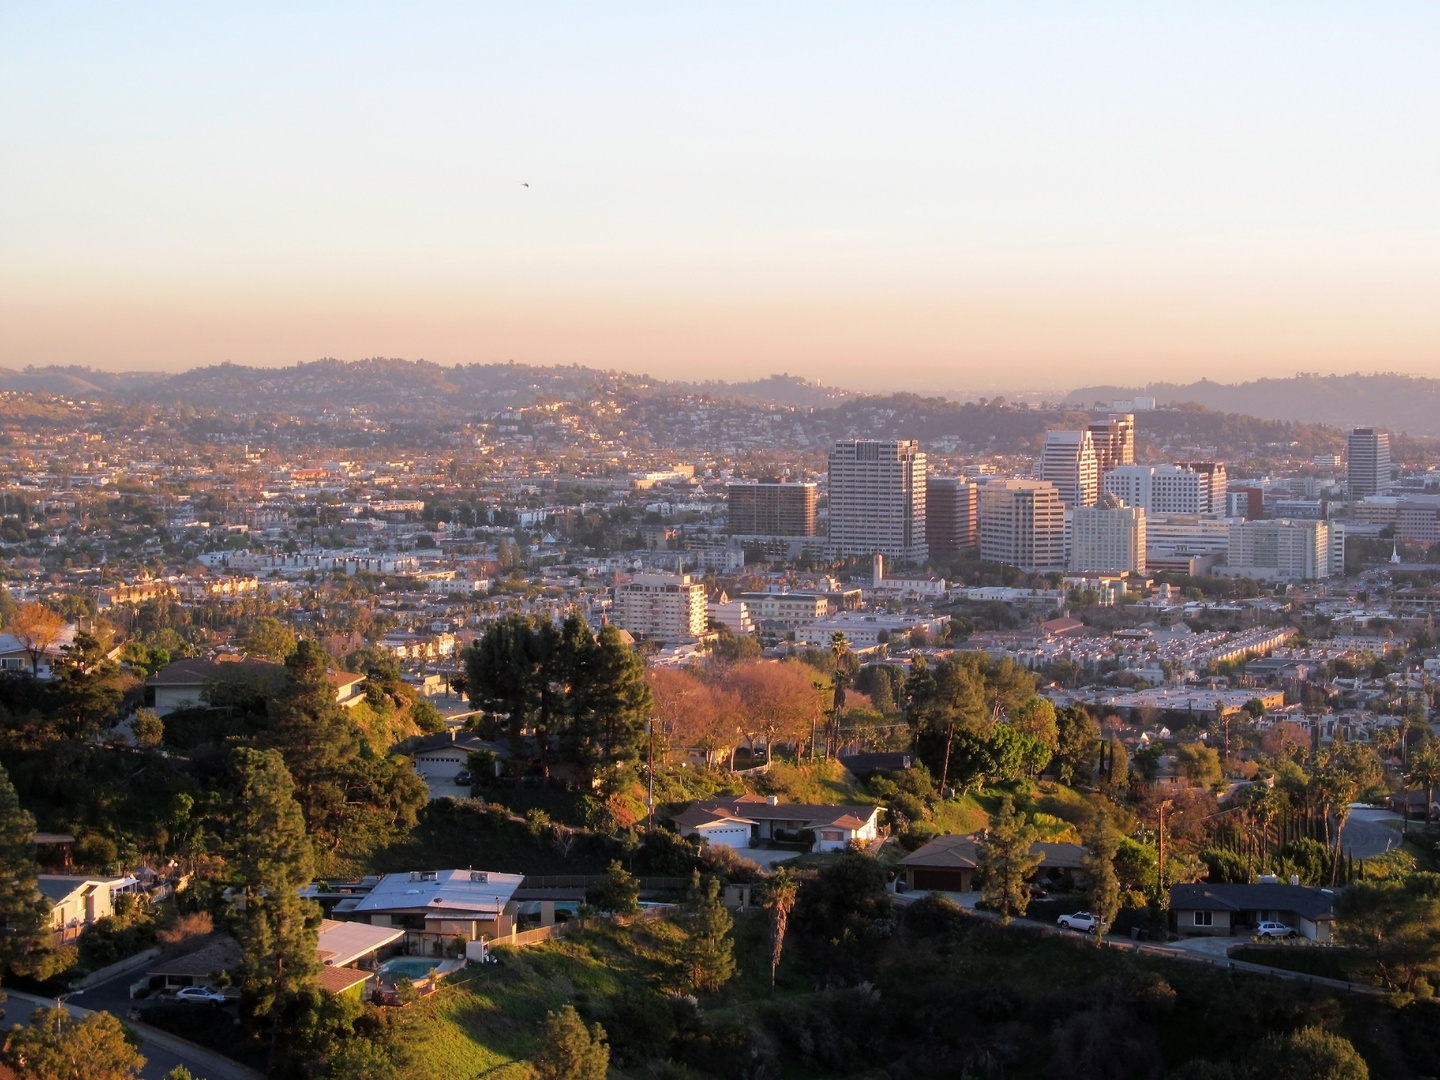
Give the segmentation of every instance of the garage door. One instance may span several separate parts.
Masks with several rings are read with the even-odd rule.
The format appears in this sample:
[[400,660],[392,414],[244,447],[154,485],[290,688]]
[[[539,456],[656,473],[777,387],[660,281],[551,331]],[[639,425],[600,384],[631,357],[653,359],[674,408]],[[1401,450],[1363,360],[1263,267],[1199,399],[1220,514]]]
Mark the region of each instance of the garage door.
[[958,870],[925,869],[918,868],[913,871],[914,887],[919,890],[966,891],[965,872]]
[[728,846],[734,848],[748,848],[751,830],[747,827],[738,827],[709,830],[705,832],[711,843]]

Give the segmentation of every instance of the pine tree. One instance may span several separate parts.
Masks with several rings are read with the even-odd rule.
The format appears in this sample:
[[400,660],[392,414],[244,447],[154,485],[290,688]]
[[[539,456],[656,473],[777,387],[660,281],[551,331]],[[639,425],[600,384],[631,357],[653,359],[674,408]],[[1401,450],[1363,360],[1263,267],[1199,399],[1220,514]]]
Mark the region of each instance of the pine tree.
[[979,851],[979,865],[983,878],[983,892],[985,901],[999,910],[1006,920],[1012,915],[1023,916],[1028,906],[1029,898],[1026,881],[1043,860],[1043,854],[1032,854],[1031,849],[1038,836],[1036,829],[1026,821],[1023,813],[1016,810],[1012,798],[1005,797],[998,814],[994,816]]
[[598,1023],[588,1030],[572,1005],[565,1005],[558,1013],[549,1012],[541,1034],[538,1048],[533,1063],[539,1080],[605,1080],[609,1061],[609,1051],[604,1030]]
[[575,722],[582,751],[593,767],[638,760],[644,739],[645,724],[653,708],[654,699],[646,678],[644,660],[625,643],[615,626],[606,626],[601,630],[594,647],[578,658],[572,681]]
[[37,871],[33,842],[35,823],[33,817],[20,806],[17,794],[5,770],[0,766],[0,927],[8,927],[8,931],[0,934],[0,976],[11,967],[25,967],[25,960],[34,953],[45,950],[49,943],[46,930],[49,919],[49,908],[37,889]]
[[344,770],[359,753],[359,742],[353,725],[335,700],[335,691],[328,678],[330,658],[316,641],[302,640],[286,660],[286,682],[270,706],[271,722],[267,742],[281,752],[306,821],[313,829],[338,830],[345,803]]
[[230,822],[230,857],[244,905],[238,913],[236,936],[244,953],[239,975],[244,1009],[252,1021],[268,1022],[272,1033],[272,1063],[282,1012],[296,1000],[315,991],[320,967],[316,952],[320,915],[315,904],[301,899],[296,891],[312,879],[312,853],[303,816],[294,796],[294,786],[279,751],[235,750],[233,761],[237,781]]
[[605,875],[599,883],[587,889],[586,902],[597,910],[627,915],[636,914],[639,910],[638,900],[639,884],[624,868],[618,860],[612,860]]
[[736,973],[736,967],[733,955],[734,940],[727,936],[733,927],[733,919],[720,900],[720,881],[712,876],[701,877],[695,870],[689,894],[677,921],[684,935],[678,951],[677,964],[686,989],[715,992]]

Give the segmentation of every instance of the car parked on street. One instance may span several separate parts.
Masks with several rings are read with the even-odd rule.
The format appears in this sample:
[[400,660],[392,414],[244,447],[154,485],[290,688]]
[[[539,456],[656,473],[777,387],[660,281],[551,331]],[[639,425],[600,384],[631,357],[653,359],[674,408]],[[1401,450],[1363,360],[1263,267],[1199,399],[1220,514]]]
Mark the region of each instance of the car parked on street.
[[1096,932],[1099,925],[1099,920],[1089,912],[1083,911],[1061,916],[1057,919],[1057,924],[1063,928],[1092,933]]
[[176,994],[176,1000],[181,1003],[202,1004],[217,1007],[225,1004],[227,999],[223,993],[207,986],[193,986],[181,988]]
[[1288,925],[1278,922],[1266,921],[1260,923],[1256,929],[1256,936],[1263,938],[1293,938],[1297,937],[1297,931]]

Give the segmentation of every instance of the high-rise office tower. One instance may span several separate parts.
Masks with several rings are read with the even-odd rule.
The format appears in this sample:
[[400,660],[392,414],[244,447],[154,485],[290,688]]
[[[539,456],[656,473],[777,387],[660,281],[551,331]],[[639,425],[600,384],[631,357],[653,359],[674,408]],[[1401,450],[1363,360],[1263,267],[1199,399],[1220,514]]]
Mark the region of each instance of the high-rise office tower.
[[1055,486],[1047,481],[1011,479],[989,482],[980,491],[979,505],[981,555],[983,559],[1018,567],[1026,571],[1063,569],[1065,565],[1065,511]]
[[750,482],[735,482],[728,485],[728,516],[729,530],[732,534],[772,536],[814,536],[816,532],[816,483],[787,483],[774,478]]
[[841,556],[881,554],[900,561],[923,562],[926,558],[926,456],[915,440],[846,440],[837,442],[829,457],[829,538],[832,551]]
[[1357,428],[1352,431],[1348,440],[1348,478],[1350,499],[1357,500],[1380,493],[1391,481],[1390,439],[1388,433],[1371,428]]
[[926,509],[926,541],[930,555],[951,554],[975,547],[978,543],[978,487],[965,478],[929,476],[927,480]]
[[1102,482],[1106,473],[1121,465],[1133,464],[1135,460],[1135,419],[1133,413],[1110,413],[1106,422],[1091,423],[1088,427],[1095,449],[1099,476]]
[[1089,431],[1048,431],[1046,437],[1040,463],[1040,478],[1054,485],[1066,508],[1094,505],[1099,493],[1100,475],[1094,443]]
[[1142,508],[1126,506],[1112,494],[1106,494],[1092,507],[1077,508],[1072,514],[1070,570],[1076,572],[1125,573],[1145,573],[1147,540],[1146,513]]
[[1226,470],[1222,462],[1198,462],[1157,465],[1124,465],[1111,470],[1105,475],[1102,487],[1105,493],[1112,494],[1128,505],[1142,508],[1151,514],[1205,514],[1225,512]]
[[1230,524],[1227,565],[1217,571],[1224,575],[1246,577],[1257,580],[1296,579],[1310,580],[1330,577],[1331,540],[1327,522],[1274,519]]
[[1198,512],[1224,514],[1226,509],[1226,497],[1228,490],[1228,475],[1225,463],[1217,461],[1191,461],[1174,463],[1179,466],[1191,470],[1201,478],[1200,490],[1202,495],[1202,506]]

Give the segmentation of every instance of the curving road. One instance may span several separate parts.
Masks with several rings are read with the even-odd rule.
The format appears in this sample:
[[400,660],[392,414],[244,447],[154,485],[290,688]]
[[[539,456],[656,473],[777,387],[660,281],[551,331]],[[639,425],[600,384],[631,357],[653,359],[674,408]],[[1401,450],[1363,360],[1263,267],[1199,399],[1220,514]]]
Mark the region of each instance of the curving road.
[[1352,809],[1344,828],[1342,842],[1345,854],[1354,858],[1373,858],[1399,847],[1403,837],[1400,832],[1384,822],[1403,823],[1400,816],[1383,809],[1357,806]]
[[[147,1025],[126,1021],[127,1025],[140,1036],[139,1052],[147,1059],[141,1075],[145,1080],[160,1080],[176,1066],[185,1066],[197,1080],[263,1080],[260,1074],[222,1056]],[[3,1027],[26,1023],[36,1008],[54,1005],[52,1000],[7,990],[8,999],[3,1006],[6,1016]],[[74,1001],[66,1001],[65,1008],[75,1017],[83,1017],[93,1011],[78,1006]]]

